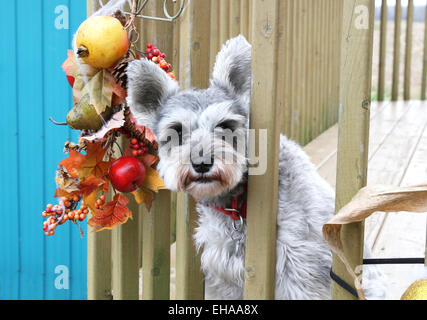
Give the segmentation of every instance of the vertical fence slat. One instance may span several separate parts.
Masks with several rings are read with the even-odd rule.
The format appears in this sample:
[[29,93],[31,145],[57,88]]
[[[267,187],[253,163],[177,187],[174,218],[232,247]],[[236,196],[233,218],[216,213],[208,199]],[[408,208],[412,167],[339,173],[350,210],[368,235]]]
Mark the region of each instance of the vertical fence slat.
[[[372,54],[374,19],[374,1],[366,0],[343,0],[342,44],[341,61],[342,65],[341,74],[340,107],[341,108],[339,126],[338,151],[337,155],[336,212],[350,201],[360,188],[366,185],[367,177],[368,148],[369,144],[369,110],[371,90],[372,60]],[[362,265],[363,257],[363,243],[364,227],[363,223],[354,223],[347,226],[343,226],[342,235],[344,249],[352,266]],[[355,26],[354,9],[359,5],[367,7],[369,11],[369,25],[367,29]],[[348,283],[352,283],[351,278],[347,272],[345,267],[338,258],[334,256],[333,268],[335,273]],[[332,291],[334,299],[354,299],[354,297],[334,282]]]
[[400,67],[400,52],[401,44],[400,46],[401,27],[402,11],[401,0],[396,0],[395,11],[395,21],[394,38],[393,67],[392,90],[392,101],[397,101],[399,96],[399,89]]
[[230,22],[229,29],[230,27],[229,34],[229,38],[235,37],[236,36],[240,34],[240,0],[229,0],[230,2],[229,6],[230,6]]
[[414,4],[413,0],[408,0],[407,12],[406,29],[406,34],[405,55],[405,59],[404,82],[404,100],[410,100],[411,92],[411,74],[412,52],[413,23],[414,15]]
[[[248,187],[247,247],[246,255],[245,284],[244,295],[245,299],[274,299],[276,256],[276,228],[278,192],[278,157],[280,125],[280,109],[276,103],[277,49],[279,9],[278,0],[266,0],[253,2],[254,10],[252,30],[253,34],[253,50],[252,63],[254,80],[253,85],[251,115],[251,125],[259,134],[259,129],[267,129],[267,156],[267,168],[264,175],[250,175]],[[264,70],[271,70],[269,73]]]
[[[171,192],[167,190],[162,190],[156,196],[156,198],[149,213],[142,207],[142,271],[143,275],[142,292],[142,297],[144,300],[153,299],[170,299],[170,248],[171,240],[174,236],[171,231],[171,221],[175,218],[171,209]],[[152,43],[166,54],[166,60],[173,63],[178,75],[180,71],[179,66],[177,42],[174,37],[179,36],[174,28],[179,28],[179,22],[172,23],[168,22],[147,20],[142,20],[141,25],[139,30],[142,35],[141,48],[145,48],[147,43]],[[163,3],[158,1],[156,2],[149,2],[144,10],[145,13],[154,16],[163,16]],[[175,5],[171,2],[167,3],[169,12],[176,10]]]
[[[113,299],[118,300],[139,300],[139,273],[140,251],[139,233],[140,227],[140,216],[141,212],[140,208],[134,199],[133,195],[128,194],[129,203],[128,207],[132,212],[133,219],[124,224],[113,229],[112,234],[111,254],[112,258],[112,287]],[[122,137],[117,141],[123,151],[125,150],[130,141]],[[130,11],[128,3],[124,10]],[[120,154],[120,151],[117,147],[116,154]],[[136,21],[136,26],[139,27],[139,21]]]
[[197,213],[195,208],[195,204],[192,198],[182,193],[178,193],[177,202],[177,230],[176,253],[176,299],[181,300],[192,300],[203,299],[204,295],[204,290],[203,273],[201,272],[200,259],[200,254],[197,254],[192,236],[196,227]]
[[[107,230],[96,233],[92,232],[90,227],[88,227],[88,238],[87,263],[88,299],[92,300],[112,299],[111,290],[111,231]],[[97,0],[87,0],[87,12],[89,16],[100,7]]]
[[219,50],[221,44],[220,41],[220,1],[211,1],[210,20],[211,18],[210,39],[210,51],[209,56],[210,54],[209,70],[213,70],[213,67],[215,62],[216,54]]
[[123,225],[117,227],[112,230],[112,242],[111,246],[112,250],[112,284],[113,300],[139,300],[139,256],[138,251],[140,247],[138,240],[139,224],[140,215],[139,211],[139,207],[135,202],[132,195],[128,196],[130,203],[128,207],[132,212],[134,218]]
[[219,1],[220,9],[220,16],[219,14],[220,20],[220,43],[222,44],[227,40],[229,39],[229,24],[230,8],[230,4],[229,0],[216,0]]
[[[196,87],[199,88],[206,88],[209,82],[210,38],[205,35],[210,34],[210,22],[211,16],[210,12],[211,4],[210,0],[190,1],[186,10],[181,17],[181,34],[186,36],[181,37],[180,48],[181,46],[180,65],[180,82],[184,88]],[[177,201],[177,217],[176,226],[177,230],[176,239],[176,298],[189,300],[196,299],[203,299],[204,295],[204,287],[203,276],[200,266],[200,254],[197,253],[193,240],[194,230],[197,224],[197,213],[195,209],[195,204],[191,197],[178,192]],[[220,32],[228,32],[228,16],[223,22],[227,23],[226,30],[222,24]]]
[[422,100],[426,100],[426,96],[427,78],[427,5],[426,3],[425,14],[425,18],[424,25],[425,23],[424,32],[424,46],[423,59],[423,63],[421,87],[421,98]]
[[143,280],[142,296],[143,300],[152,299],[168,300],[170,296],[170,235],[169,231],[170,223],[170,211],[171,199],[169,190],[163,190],[158,193],[150,211],[143,210],[143,239],[142,243],[143,247],[143,256],[142,260]]
[[387,0],[382,0],[381,13],[380,41],[379,56],[379,62],[378,85],[378,101],[384,101],[385,77],[386,55],[387,33],[388,11],[388,7]]
[[249,37],[249,28],[250,30],[249,21],[249,1],[251,0],[240,0],[240,32],[247,40]]

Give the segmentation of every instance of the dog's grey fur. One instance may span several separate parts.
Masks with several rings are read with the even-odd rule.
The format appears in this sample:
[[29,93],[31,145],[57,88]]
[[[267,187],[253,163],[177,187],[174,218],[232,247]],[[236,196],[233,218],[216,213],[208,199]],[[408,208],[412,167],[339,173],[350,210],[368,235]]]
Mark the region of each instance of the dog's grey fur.
[[[224,142],[221,136],[229,128],[237,137],[245,141],[247,137],[251,89],[251,47],[242,35],[228,41],[217,56],[210,87],[205,90],[190,90],[179,93],[177,84],[152,62],[144,59],[130,63],[128,70],[129,83],[128,94],[128,104],[139,123],[152,129],[160,143],[158,170],[168,188],[177,191],[185,191],[198,199],[199,224],[194,237],[196,245],[202,252],[202,268],[205,275],[207,299],[243,299],[244,272],[244,243],[245,229],[241,234],[232,228],[232,218],[210,207],[213,206],[230,206],[232,197],[241,193],[248,174],[247,157],[244,151],[240,151],[231,143]],[[281,135],[280,142],[279,183],[279,197],[277,223],[277,255],[275,299],[329,299],[331,294],[331,280],[329,275],[332,257],[329,247],[322,238],[321,229],[334,213],[334,193],[328,184],[321,178],[300,146]],[[182,144],[168,142],[169,131],[182,128]],[[197,173],[194,168],[194,163],[208,163],[211,159],[213,163],[208,173]],[[223,160],[223,154],[231,155],[234,161],[230,164]],[[204,151],[194,154],[193,150],[198,148]],[[376,297],[382,296],[383,291],[379,290]],[[242,245],[237,247],[240,237]]]

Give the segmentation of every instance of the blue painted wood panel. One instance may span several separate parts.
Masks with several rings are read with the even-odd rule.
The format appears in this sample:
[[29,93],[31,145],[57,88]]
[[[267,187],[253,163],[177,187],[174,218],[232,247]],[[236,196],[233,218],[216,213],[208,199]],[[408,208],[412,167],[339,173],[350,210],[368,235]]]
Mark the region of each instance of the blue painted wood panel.
[[[53,197],[55,186],[54,176],[57,165],[66,155],[62,152],[65,140],[77,140],[78,133],[65,127],[56,127],[48,120],[50,116],[62,122],[72,105],[71,90],[61,66],[66,57],[74,33],[86,15],[86,0],[9,0],[3,2],[3,8],[7,13],[0,21],[0,30],[8,30],[2,34],[0,57],[0,82],[2,105],[0,120],[1,140],[0,175],[2,200],[0,204],[0,242],[0,299],[86,299],[86,237],[81,240],[78,228],[70,223],[59,227],[54,237],[45,237],[42,228],[43,219],[41,213],[46,203],[57,203]],[[59,276],[65,276],[68,270],[68,290],[54,285]],[[59,281],[63,286],[67,282]]]

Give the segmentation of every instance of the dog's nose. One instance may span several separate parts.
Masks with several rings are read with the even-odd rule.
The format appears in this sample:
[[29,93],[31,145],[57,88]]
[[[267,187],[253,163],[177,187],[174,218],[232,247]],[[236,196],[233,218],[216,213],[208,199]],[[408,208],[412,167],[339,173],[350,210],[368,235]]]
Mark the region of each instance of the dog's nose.
[[201,164],[192,163],[192,165],[194,169],[196,172],[201,174],[206,173],[210,170],[213,164],[212,162],[208,164],[206,163],[199,163]]

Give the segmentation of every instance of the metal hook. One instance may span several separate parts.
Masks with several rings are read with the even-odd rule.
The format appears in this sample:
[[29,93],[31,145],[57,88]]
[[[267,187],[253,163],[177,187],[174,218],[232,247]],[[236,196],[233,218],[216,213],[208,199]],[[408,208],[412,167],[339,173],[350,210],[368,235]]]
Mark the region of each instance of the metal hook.
[[[149,0],[144,0],[141,4],[141,1],[139,0],[137,2],[136,16],[140,18],[161,21],[173,22],[175,20],[181,15],[185,8],[185,4],[186,0],[180,0],[180,6],[177,12],[173,15],[170,14],[167,8],[167,4],[168,0],[166,0],[164,0],[163,5],[163,9],[165,17],[158,17],[142,15],[141,13],[146,6],[148,4]],[[104,5],[103,0],[98,0],[99,4],[101,8],[105,6]],[[128,15],[130,15],[133,13],[125,11],[124,13]],[[132,7],[131,2],[131,0],[127,0],[131,8]],[[173,2],[173,3],[177,3],[178,0],[169,0]]]
[[236,222],[237,220],[232,219],[233,223],[233,227],[234,231],[238,232],[242,232],[244,225],[244,221],[241,215],[239,213],[238,215],[240,223],[240,225],[238,229],[236,226]]

